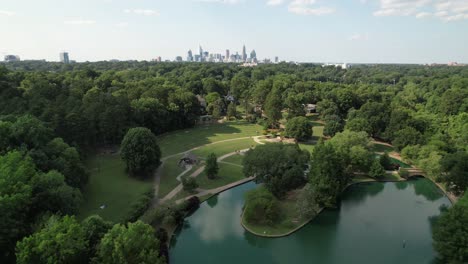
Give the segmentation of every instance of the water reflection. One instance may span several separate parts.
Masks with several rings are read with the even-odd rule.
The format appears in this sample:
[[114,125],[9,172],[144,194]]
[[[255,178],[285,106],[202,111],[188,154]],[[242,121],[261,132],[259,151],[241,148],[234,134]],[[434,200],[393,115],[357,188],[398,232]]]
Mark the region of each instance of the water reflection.
[[207,205],[211,207],[212,208],[213,208],[217,205],[218,201],[218,195],[216,195],[212,197],[206,201]]
[[[232,197],[232,192],[224,192],[217,196],[213,197],[207,201],[208,206],[201,206],[197,215],[194,215],[190,222],[193,228],[197,230],[201,240],[205,242],[212,242],[222,240],[229,236],[243,236],[244,229],[238,224],[242,208],[242,201],[233,201]],[[211,208],[210,203],[215,207]],[[233,217],[237,215],[239,218]]]
[[264,263],[383,263],[432,263],[435,255],[432,245],[431,232],[431,224],[449,202],[445,196],[441,196],[436,187],[425,179],[420,179],[403,183],[368,183],[351,186],[342,196],[342,202],[338,208],[325,210],[315,219],[299,231],[287,237],[274,239],[257,237],[245,231],[240,224],[240,218],[245,192],[256,187],[254,183],[239,186],[207,201],[192,216],[188,218],[183,230],[177,235],[177,240],[173,239],[172,247],[170,251],[172,263]]

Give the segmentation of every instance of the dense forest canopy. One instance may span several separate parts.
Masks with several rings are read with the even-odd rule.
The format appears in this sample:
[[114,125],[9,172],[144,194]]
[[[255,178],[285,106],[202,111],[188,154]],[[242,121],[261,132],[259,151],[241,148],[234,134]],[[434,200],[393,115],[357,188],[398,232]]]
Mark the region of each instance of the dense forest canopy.
[[[101,253],[107,250],[104,246],[87,248],[85,238],[86,230],[74,218],[48,218],[51,214],[66,215],[75,213],[82,197],[81,190],[87,184],[88,174],[83,164],[84,157],[95,147],[118,145],[131,127],[147,127],[154,135],[194,126],[201,115],[236,115],[234,104],[244,107],[247,120],[260,123],[267,127],[277,127],[283,111],[287,111],[287,119],[304,115],[304,104],[315,104],[325,124],[324,135],[334,136],[344,130],[358,132],[392,143],[401,151],[403,158],[426,171],[429,177],[444,182],[449,190],[457,194],[463,193],[468,185],[467,153],[468,147],[468,67],[401,65],[356,65],[347,70],[331,66],[327,67],[311,64],[268,64],[250,68],[240,67],[236,64],[125,62],[105,62],[64,64],[49,62],[26,61],[0,64],[0,237],[0,263],[11,262],[15,260],[15,246],[21,259],[48,258],[27,253],[37,247],[35,239],[70,230],[78,230],[80,244],[69,250],[89,251]],[[131,231],[131,227],[115,227],[105,238]],[[69,257],[75,261],[84,257],[74,251]],[[17,245],[17,241],[35,232],[34,236]],[[98,241],[111,226],[106,225]],[[139,232],[151,232],[142,227]],[[361,164],[347,164],[357,168]],[[323,204],[335,202],[323,200]]]

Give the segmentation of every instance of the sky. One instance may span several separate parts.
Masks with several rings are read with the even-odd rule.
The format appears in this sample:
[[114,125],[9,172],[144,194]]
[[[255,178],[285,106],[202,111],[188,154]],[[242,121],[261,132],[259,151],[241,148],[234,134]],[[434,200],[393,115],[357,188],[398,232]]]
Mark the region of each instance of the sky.
[[253,48],[260,59],[279,56],[280,60],[306,62],[389,63],[444,63],[451,62],[468,63],[468,0],[0,0],[0,55],[15,54],[24,59],[45,59],[51,61],[59,61],[59,52],[68,51],[72,60],[81,61],[94,61],[116,59],[150,60],[159,56],[164,60],[172,60],[179,55],[185,59],[189,49],[197,53],[199,44],[209,53],[242,52],[242,45],[246,45],[249,54]]

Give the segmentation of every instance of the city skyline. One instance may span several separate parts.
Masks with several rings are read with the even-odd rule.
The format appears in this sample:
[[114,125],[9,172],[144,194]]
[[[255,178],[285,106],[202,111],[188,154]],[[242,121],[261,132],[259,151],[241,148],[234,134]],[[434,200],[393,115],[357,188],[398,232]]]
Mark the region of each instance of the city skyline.
[[187,47],[197,47],[199,43],[207,49],[224,55],[226,47],[230,47],[231,54],[236,51],[244,57],[241,47],[245,43],[247,47],[256,47],[260,57],[273,59],[277,55],[284,61],[315,62],[388,63],[446,63],[451,61],[468,62],[468,35],[465,31],[468,26],[468,2],[463,0],[351,0],[346,2],[335,0],[200,0],[149,1],[107,0],[60,1],[56,0],[34,1],[23,0],[11,1],[0,0],[0,23],[9,27],[0,27],[0,34],[4,36],[0,50],[0,55],[14,54],[20,56],[22,60],[33,59],[45,59],[49,61],[59,61],[57,54],[61,51],[70,51],[70,59],[78,61],[121,60],[150,60],[157,57],[173,60],[177,56],[186,57]]

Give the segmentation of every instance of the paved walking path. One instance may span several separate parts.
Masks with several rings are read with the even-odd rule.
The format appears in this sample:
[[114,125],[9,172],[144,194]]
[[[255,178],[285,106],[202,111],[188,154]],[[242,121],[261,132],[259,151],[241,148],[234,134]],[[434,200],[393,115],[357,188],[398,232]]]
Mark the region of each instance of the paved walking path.
[[202,197],[203,196],[210,194],[214,195],[220,193],[224,191],[253,180],[254,180],[255,177],[250,177],[243,179],[229,184],[212,189],[206,190],[204,190],[196,194],[177,200],[176,203],[179,203],[185,200],[187,200],[194,196]]
[[[166,201],[170,200],[175,196],[183,189],[183,185],[181,184],[180,184],[175,188],[163,198],[161,199],[160,199],[159,203],[162,203]],[[199,168],[191,174],[190,173],[189,177],[196,177],[204,171],[205,167],[206,166],[203,166]],[[238,152],[232,152],[222,156],[217,159],[218,162],[222,162],[224,159],[234,155],[238,154]],[[244,152],[250,150],[248,149],[243,149],[245,150],[240,150],[240,152]],[[240,166],[240,165],[232,163],[233,165]],[[179,176],[181,176],[180,174],[178,177],[179,182],[180,181]],[[182,173],[183,174],[186,172]]]
[[[154,194],[153,205],[155,205],[159,203],[159,189],[161,177],[162,169],[166,160],[170,158],[190,152],[201,148],[208,145],[211,145],[220,143],[233,141],[245,139],[255,139],[253,140],[260,144],[264,144],[264,143],[257,141],[259,137],[247,136],[249,137],[242,137],[229,139],[213,142],[196,147],[185,151],[174,154],[169,155],[164,157],[161,159],[161,163],[157,170],[155,171],[154,176]],[[221,157],[217,160],[221,160],[230,156],[235,154],[237,153],[230,153],[225,155],[225,157]]]

